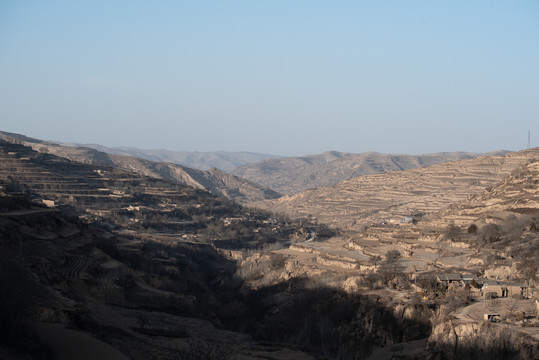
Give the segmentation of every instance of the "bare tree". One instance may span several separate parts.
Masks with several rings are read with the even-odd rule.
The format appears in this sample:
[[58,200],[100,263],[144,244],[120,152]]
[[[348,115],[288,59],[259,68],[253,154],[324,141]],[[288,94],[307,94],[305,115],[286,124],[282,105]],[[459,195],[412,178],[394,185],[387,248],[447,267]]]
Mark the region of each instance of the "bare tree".
[[488,243],[492,243],[500,240],[501,233],[499,227],[495,224],[487,224],[481,229],[481,233],[479,235],[478,240],[480,244]]
[[539,269],[539,263],[536,258],[531,257],[525,259],[517,265],[517,269],[525,279],[527,284],[526,293],[526,297],[528,297],[528,290],[531,285],[532,281],[537,279],[537,272]]
[[382,259],[382,257],[377,255],[376,256],[372,256],[371,259],[371,260],[375,267],[379,264]]
[[447,226],[444,233],[444,237],[452,241],[458,241],[460,238],[461,231],[459,227],[458,227],[453,224],[451,224]]
[[382,265],[378,270],[378,273],[381,278],[382,282],[389,285],[393,283],[393,287],[396,287],[399,282],[398,279],[402,272],[402,267],[397,262],[400,257],[401,257],[401,253],[397,250],[389,250],[385,255],[385,261]]
[[401,257],[401,253],[397,250],[390,250],[385,253],[386,260],[385,262],[389,264],[390,263],[394,263]]
[[476,234],[478,230],[478,229],[477,225],[472,223],[468,228],[467,231],[469,234]]

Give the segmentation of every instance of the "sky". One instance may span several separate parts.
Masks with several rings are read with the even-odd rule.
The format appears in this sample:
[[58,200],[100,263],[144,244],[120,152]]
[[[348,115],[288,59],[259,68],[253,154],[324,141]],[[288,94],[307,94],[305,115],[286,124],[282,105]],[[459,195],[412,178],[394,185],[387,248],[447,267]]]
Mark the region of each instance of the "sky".
[[0,0],[0,129],[42,139],[150,149],[159,148],[186,151],[244,151],[293,156],[318,153],[330,150],[358,153],[369,151],[416,154],[446,151],[486,152],[500,149],[519,150],[526,148],[530,129],[532,146],[539,146],[539,1],[456,0],[436,1],[315,1],[276,0],[268,1],[134,1],[47,1]]

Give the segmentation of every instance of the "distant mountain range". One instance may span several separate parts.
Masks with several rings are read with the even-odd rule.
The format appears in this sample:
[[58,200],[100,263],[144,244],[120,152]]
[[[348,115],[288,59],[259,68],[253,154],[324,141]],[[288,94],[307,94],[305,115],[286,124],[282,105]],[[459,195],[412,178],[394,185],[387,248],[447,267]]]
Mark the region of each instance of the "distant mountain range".
[[10,139],[21,142],[41,152],[46,152],[87,164],[117,167],[149,176],[168,179],[197,188],[209,190],[215,195],[227,197],[241,203],[248,203],[277,198],[283,194],[290,195],[314,188],[334,185],[361,176],[421,168],[456,160],[471,159],[481,156],[502,156],[510,152],[498,151],[484,154],[461,152],[449,152],[419,155],[387,154],[372,152],[358,154],[329,151],[321,154],[298,157],[287,157],[277,158],[272,155],[243,152],[180,152],[165,150],[144,150],[133,148],[111,148],[98,145],[80,145],[69,143],[57,143],[30,138],[23,135],[4,132],[0,132],[0,138]]
[[208,170],[212,168],[216,168],[222,171],[229,172],[237,168],[247,164],[273,158],[278,158],[279,156],[274,155],[249,152],[228,152],[224,151],[210,152],[201,152],[175,151],[163,149],[143,149],[128,147],[106,147],[101,145],[93,144],[61,143],[62,145],[91,148],[106,153],[111,154],[131,156],[152,161],[167,162],[202,170]]
[[280,197],[281,195],[274,191],[215,168],[207,170],[199,170],[168,162],[154,161],[138,158],[131,156],[110,154],[87,147],[77,147],[61,145],[24,136],[24,135],[0,132],[0,138],[12,142],[18,142],[42,153],[48,153],[81,163],[99,166],[106,166],[134,172],[146,176],[171,180],[177,183],[191,186],[195,188],[208,190],[214,195],[226,197],[240,203],[258,201]]
[[498,151],[486,154],[459,152],[449,152],[419,155],[407,155],[385,154],[371,152],[356,154],[330,151],[321,154],[298,157],[289,157],[274,159],[268,159],[258,162],[245,165],[233,171],[233,174],[274,190],[280,193],[289,195],[317,187],[334,185],[343,181],[361,176],[426,167],[450,161],[475,158],[481,156],[505,155],[509,151]]

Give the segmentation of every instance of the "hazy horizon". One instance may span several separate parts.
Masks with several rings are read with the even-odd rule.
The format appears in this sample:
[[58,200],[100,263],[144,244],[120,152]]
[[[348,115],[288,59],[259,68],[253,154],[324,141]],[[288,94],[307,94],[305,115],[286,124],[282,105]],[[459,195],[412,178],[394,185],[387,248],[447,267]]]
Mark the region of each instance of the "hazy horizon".
[[[25,134],[16,133],[5,131],[1,129],[0,130],[4,132],[27,136],[35,139],[67,146],[90,147],[105,147],[114,150],[130,150],[153,151],[166,151],[177,152],[200,153],[250,153],[260,155],[264,155],[276,157],[300,157],[323,154],[321,153],[335,152],[355,154],[368,153],[378,153],[384,155],[409,155],[413,156],[426,155],[441,153],[456,153],[460,152],[467,153],[474,153],[463,150],[445,151],[422,153],[409,153],[399,152],[389,153],[377,151],[365,151],[356,153],[352,152],[343,152],[336,150],[329,149],[316,153],[311,153],[288,155],[265,153],[261,153],[249,151],[232,151],[222,150],[202,151],[176,150],[165,148],[144,148],[132,146],[107,146],[102,144],[92,143],[80,143],[56,139],[45,139],[29,136]],[[494,149],[475,153],[487,153],[502,151],[512,151],[505,149]]]
[[531,147],[537,146],[539,111],[535,100],[539,97],[539,3],[535,1],[491,1],[434,3],[421,1],[257,2],[125,2],[7,1],[0,3],[0,129],[44,140],[178,151],[240,151],[287,156],[298,156],[333,151],[359,153],[372,151],[388,154],[421,154],[458,151],[483,152],[524,149],[531,129]]

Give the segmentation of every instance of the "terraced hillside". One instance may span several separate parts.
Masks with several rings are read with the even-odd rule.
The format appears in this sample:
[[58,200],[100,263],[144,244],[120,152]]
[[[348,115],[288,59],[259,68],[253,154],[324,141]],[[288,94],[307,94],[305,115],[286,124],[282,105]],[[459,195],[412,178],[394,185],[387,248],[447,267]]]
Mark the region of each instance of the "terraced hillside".
[[539,160],[535,158],[521,168],[514,171],[501,182],[484,192],[473,196],[465,201],[456,204],[441,212],[433,214],[427,218],[431,221],[436,221],[447,224],[451,223],[463,226],[473,223],[480,223],[485,224],[489,222],[499,222],[511,215],[528,216],[535,217],[539,215]]
[[[165,232],[174,237],[183,234],[191,238],[203,238],[208,241],[220,240],[220,246],[231,247],[237,246],[244,247],[262,242],[273,242],[288,238],[296,229],[303,228],[304,233],[308,233],[306,226],[297,228],[295,223],[288,226],[276,227],[271,225],[270,215],[255,211],[245,212],[242,207],[226,199],[213,196],[209,192],[163,179],[145,176],[111,167],[106,167],[83,164],[52,155],[37,152],[23,145],[0,141],[0,183],[7,191],[25,193],[52,206],[72,207],[77,215],[89,222],[95,221],[115,224],[125,231],[152,232]],[[241,230],[242,236],[237,235]]]
[[183,197],[192,197],[196,191],[181,185],[174,186],[168,182],[142,176],[109,167],[98,167],[71,161],[52,155],[39,153],[26,146],[1,141],[0,146],[0,178],[5,188],[9,190],[18,190],[32,194],[36,194],[45,199],[57,204],[72,205],[83,211],[103,210],[103,206],[118,209],[132,205],[139,205],[136,199],[136,190],[143,194],[150,194],[156,197],[158,201],[165,203],[169,200],[179,200]]
[[[304,267],[302,271],[316,273],[324,270],[339,269],[351,276],[376,270],[375,257],[383,258],[388,251],[398,251],[401,255],[399,262],[404,272],[451,271],[458,269],[477,272],[484,264],[486,254],[497,254],[506,263],[511,262],[506,258],[513,248],[518,249],[525,247],[539,249],[536,226],[539,222],[539,160],[532,161],[517,170],[493,187],[458,203],[452,204],[449,208],[423,216],[415,223],[379,223],[363,228],[361,232],[348,232],[339,238],[335,238],[322,242],[305,242],[291,245],[288,249],[279,250],[279,252],[300,259]],[[517,272],[506,272],[504,277],[518,277]],[[496,270],[496,265],[492,262],[491,267]],[[527,252],[523,255],[532,255]]]
[[[538,294],[537,283],[539,276],[539,161],[535,157],[538,149],[533,149],[493,163],[517,168],[496,184],[465,200],[452,204],[443,210],[415,218],[414,222],[400,222],[400,216],[395,222],[379,221],[373,216],[373,222],[355,231],[342,231],[341,236],[322,241],[304,241],[273,252],[286,258],[287,277],[319,277],[332,286],[353,294],[373,293],[392,302],[395,309],[399,309],[413,318],[421,318],[421,314],[413,313],[409,306],[429,306],[437,311],[429,316],[435,327],[428,340],[407,342],[394,346],[377,349],[369,359],[422,357],[454,358],[476,354],[494,358],[510,358],[535,359],[539,346],[539,325],[536,308]],[[466,165],[460,168],[467,170],[462,180],[456,171],[450,183],[455,189],[459,183],[490,172],[487,161],[478,159],[485,166],[474,174]],[[262,284],[277,275],[268,270],[263,276],[250,280],[255,284]],[[260,257],[253,256],[242,261],[241,267],[259,266]],[[496,322],[484,321],[485,314],[500,314]],[[502,177],[509,170],[502,167],[497,176]],[[443,194],[447,185],[441,181],[439,193]],[[332,212],[331,206],[326,204],[326,212]],[[422,177],[414,175],[417,182]]]
[[290,195],[318,187],[334,185],[346,180],[362,176],[424,167],[451,161],[475,158],[479,156],[496,155],[504,155],[508,151],[501,151],[489,154],[479,154],[462,152],[440,153],[420,155],[384,154],[373,152],[357,154],[330,151],[321,154],[298,157],[290,157],[264,160],[259,162],[245,165],[233,171],[234,174],[272,189],[280,193]]
[[[313,359],[310,355],[287,347],[258,342],[250,335],[232,331],[234,323],[227,324],[231,311],[246,308],[247,300],[237,291],[242,285],[241,279],[235,280],[235,263],[210,244],[174,239],[154,233],[151,238],[140,232],[120,234],[102,227],[88,226],[58,210],[40,206],[24,197],[10,195],[0,191],[0,317],[0,358],[5,359],[173,359],[201,359],[216,356],[223,359],[235,357],[239,359]],[[234,306],[229,305],[231,293],[234,300]]]
[[85,164],[100,166],[116,167],[124,170],[136,172],[142,175],[162,179],[171,180],[180,184],[187,185],[200,189],[209,190],[213,195],[226,197],[237,202],[242,203],[277,198],[281,195],[274,191],[238,177],[213,168],[209,170],[197,170],[176,164],[146,160],[129,156],[108,154],[89,148],[64,146],[27,137],[22,135],[0,132],[0,137],[9,142],[20,143],[31,147],[35,150],[43,153],[52,154]]
[[[82,164],[48,154],[39,153],[23,145],[0,142],[0,287],[0,357],[53,358],[55,354],[74,350],[67,339],[77,338],[81,341],[80,352],[97,347],[109,355],[118,351],[132,359],[222,358],[253,359],[313,359],[310,355],[296,349],[300,347],[313,353],[335,356],[340,353],[368,355],[373,346],[398,341],[404,337],[413,339],[428,335],[429,324],[409,319],[379,303],[376,297],[350,295],[317,283],[317,279],[290,278],[286,259],[271,251],[308,238],[324,239],[325,226],[273,217],[261,211],[246,210],[228,200],[215,197],[204,191],[115,169]],[[252,279],[259,279],[271,272],[280,274],[270,282],[253,287]],[[254,266],[241,266],[241,259],[253,253],[260,259]],[[339,326],[320,330],[314,325],[328,317]],[[375,320],[366,323],[358,320],[371,315]],[[333,311],[333,300],[339,303],[339,311]],[[358,318],[351,323],[349,313]],[[341,346],[340,341],[346,341],[346,349]]]
[[254,201],[260,201],[266,199],[274,199],[282,196],[274,191],[249,181],[224,172],[216,168],[212,168],[208,170],[198,170],[170,163],[156,162],[130,157],[119,155],[109,155],[115,166],[125,170],[137,172],[147,176],[171,180],[179,183],[191,186],[195,188],[208,190],[214,195],[228,198],[241,204]]
[[493,186],[527,163],[530,158],[539,157],[539,148],[500,156],[481,157],[473,159],[455,161],[423,168],[376,175],[368,175],[345,181],[334,186],[323,187],[270,201],[257,203],[254,205],[273,211],[282,212],[292,216],[306,217],[312,216],[321,222],[346,229],[360,230],[366,225],[400,220],[405,216],[416,216],[441,210],[456,202],[464,200],[469,196],[481,193],[488,187]]

